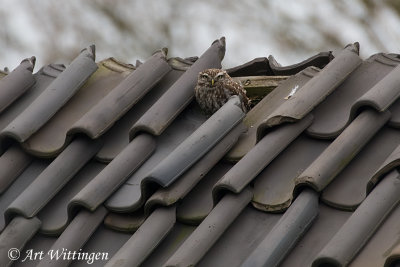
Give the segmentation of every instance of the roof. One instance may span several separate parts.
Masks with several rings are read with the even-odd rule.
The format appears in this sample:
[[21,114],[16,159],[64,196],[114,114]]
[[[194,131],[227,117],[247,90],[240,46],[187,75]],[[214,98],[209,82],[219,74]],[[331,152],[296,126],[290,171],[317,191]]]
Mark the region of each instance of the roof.
[[[380,53],[365,59],[359,58],[359,43],[348,45],[339,53],[323,52],[292,66],[282,66],[272,57],[262,57],[227,70],[230,75],[239,78],[257,76],[289,76],[245,115],[236,96],[232,98],[210,118],[204,116],[193,99],[198,73],[207,68],[220,68],[225,51],[225,38],[212,43],[200,57],[183,58],[167,58],[167,50],[162,48],[145,61],[130,65],[111,58],[95,63],[95,46],[86,47],[69,65],[49,64],[34,73],[35,57],[26,59],[11,73],[1,73],[0,88],[0,212],[0,261],[2,266],[86,266],[193,266],[394,266],[400,259],[399,225],[400,175],[398,169],[400,154],[400,55]],[[51,254],[57,252],[63,255],[62,259],[52,259]],[[20,258],[12,260],[15,255],[14,247],[20,250]],[[248,86],[251,78],[243,83]]]

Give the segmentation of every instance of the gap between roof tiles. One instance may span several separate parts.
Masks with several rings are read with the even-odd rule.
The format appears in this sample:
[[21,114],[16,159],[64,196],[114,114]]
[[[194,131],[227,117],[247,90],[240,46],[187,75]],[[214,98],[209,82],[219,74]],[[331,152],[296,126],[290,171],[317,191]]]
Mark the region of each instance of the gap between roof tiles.
[[[258,141],[267,127],[271,127],[279,124],[283,122],[291,122],[298,121],[306,115],[329,95],[363,62],[355,51],[355,45],[350,45],[343,50],[324,68],[298,90],[295,96],[283,101],[281,99],[281,104],[270,114],[266,114],[262,122],[257,130]],[[295,84],[295,86],[290,88],[291,92],[295,87],[299,84]],[[331,75],[331,73],[335,73],[335,75]]]
[[227,156],[231,161],[238,161],[252,149],[262,137],[259,128],[263,124],[263,120],[284,102],[284,97],[287,96],[292,88],[297,85],[303,86],[308,82],[311,77],[305,75],[306,69],[282,82],[279,86],[264,98],[252,109],[247,114],[243,121],[248,128],[248,131],[243,135],[242,135],[237,143]]
[[101,61],[97,64],[100,64],[109,69],[116,72],[122,73],[134,71],[136,68],[136,67],[130,64],[125,63],[118,60],[112,57],[109,58]]

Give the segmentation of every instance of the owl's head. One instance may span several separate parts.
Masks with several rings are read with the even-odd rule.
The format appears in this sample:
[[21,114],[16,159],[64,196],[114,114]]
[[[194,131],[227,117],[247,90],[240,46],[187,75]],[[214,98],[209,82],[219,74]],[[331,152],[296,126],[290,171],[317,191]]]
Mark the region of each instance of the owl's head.
[[217,69],[207,69],[199,73],[198,78],[198,84],[209,88],[213,88],[224,82],[224,81],[228,76],[227,72],[225,70]]

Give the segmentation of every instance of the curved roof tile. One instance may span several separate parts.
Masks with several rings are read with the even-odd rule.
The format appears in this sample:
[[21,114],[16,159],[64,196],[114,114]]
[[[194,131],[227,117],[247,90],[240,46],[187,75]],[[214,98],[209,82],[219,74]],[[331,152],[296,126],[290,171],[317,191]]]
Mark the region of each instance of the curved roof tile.
[[42,94],[37,98],[4,129],[2,130],[0,134],[3,138],[7,136],[11,137],[20,142],[26,141],[31,135],[39,130],[64,104],[77,92],[90,76],[92,74],[96,71],[97,67],[94,61],[94,45],[82,50],[79,56],[75,58],[67,68],[50,84],[48,86]]

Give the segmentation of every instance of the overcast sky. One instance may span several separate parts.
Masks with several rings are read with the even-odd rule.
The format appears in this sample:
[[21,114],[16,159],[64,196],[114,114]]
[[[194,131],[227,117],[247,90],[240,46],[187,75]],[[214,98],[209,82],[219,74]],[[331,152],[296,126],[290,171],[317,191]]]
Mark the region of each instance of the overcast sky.
[[[77,0],[63,1],[27,1],[0,0],[0,14],[2,25],[0,32],[2,50],[0,54],[2,68],[6,66],[12,69],[17,66],[22,59],[33,55],[37,57],[37,67],[54,61],[66,64],[83,48],[92,43],[96,44],[98,60],[113,56],[127,63],[134,63],[137,59],[144,60],[156,50],[164,46],[169,48],[169,56],[198,56],[217,38],[225,35],[227,42],[227,49],[223,67],[229,67],[243,63],[257,57],[272,55],[282,64],[293,64],[321,51],[337,50],[349,43],[359,41],[361,45],[361,55],[365,58],[376,52],[399,52],[400,46],[399,26],[400,21],[397,13],[382,1],[351,1],[339,0],[327,1],[311,0],[269,1],[257,0],[237,2],[227,0],[209,1],[150,1],[146,0],[134,1],[121,0],[117,1],[81,1]],[[363,2],[373,2],[375,6],[371,9]]]

